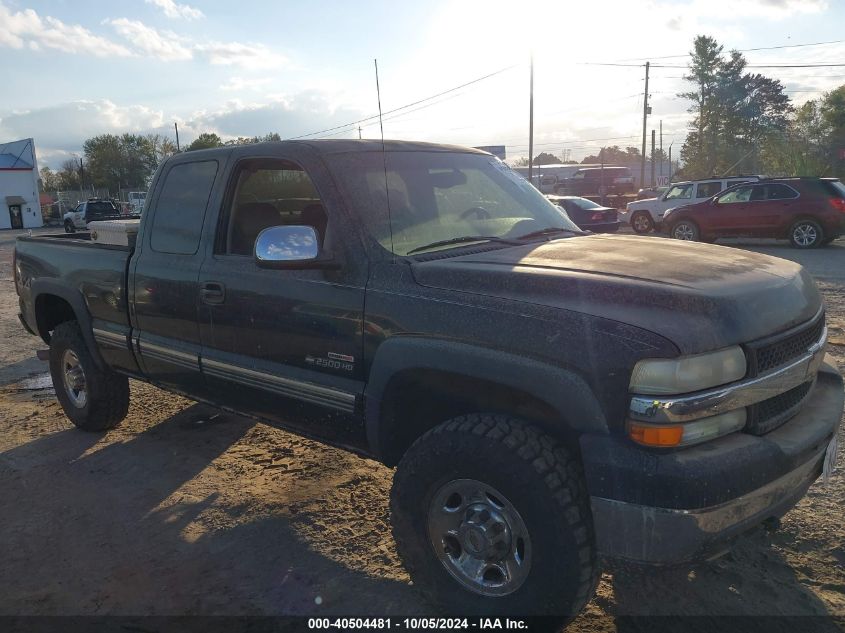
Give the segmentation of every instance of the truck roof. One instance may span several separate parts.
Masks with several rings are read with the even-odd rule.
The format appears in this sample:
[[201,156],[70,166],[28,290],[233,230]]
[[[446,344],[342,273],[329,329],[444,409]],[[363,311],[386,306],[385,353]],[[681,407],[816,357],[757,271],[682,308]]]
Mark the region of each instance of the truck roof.
[[[383,141],[374,139],[361,140],[355,139],[306,139],[296,140],[272,141],[250,145],[257,151],[270,148],[277,148],[287,145],[305,145],[322,155],[343,153],[376,152],[386,151],[391,152],[401,151],[406,152],[453,152],[481,154],[489,153],[471,147],[424,142],[397,140],[387,140]],[[226,147],[192,151],[191,154],[215,154],[224,150],[230,150],[231,146]]]

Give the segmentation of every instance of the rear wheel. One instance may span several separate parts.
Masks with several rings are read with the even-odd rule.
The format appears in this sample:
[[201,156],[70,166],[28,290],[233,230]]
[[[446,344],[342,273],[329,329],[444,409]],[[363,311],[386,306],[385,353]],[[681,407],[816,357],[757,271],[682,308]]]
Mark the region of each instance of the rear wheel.
[[671,236],[675,239],[687,241],[700,241],[700,232],[698,226],[693,222],[689,220],[680,220],[673,225],[671,231]]
[[592,597],[598,577],[591,513],[580,464],[556,439],[525,423],[505,416],[475,414],[454,419],[424,434],[405,454],[395,474],[391,496],[391,518],[398,551],[416,586],[428,593],[438,607],[463,615],[547,615],[566,620],[579,612]]
[[86,431],[104,431],[114,427],[126,417],[129,403],[129,387],[127,378],[108,369],[99,369],[92,358],[76,321],[60,323],[51,334],[49,367],[56,395],[66,415],[76,427]]
[[796,221],[791,227],[789,233],[790,242],[793,247],[803,249],[815,248],[825,243],[825,239],[823,229],[818,223],[813,220],[807,219]]
[[654,229],[654,224],[653,220],[648,212],[639,211],[632,214],[630,222],[632,229],[639,234],[646,234],[650,232]]

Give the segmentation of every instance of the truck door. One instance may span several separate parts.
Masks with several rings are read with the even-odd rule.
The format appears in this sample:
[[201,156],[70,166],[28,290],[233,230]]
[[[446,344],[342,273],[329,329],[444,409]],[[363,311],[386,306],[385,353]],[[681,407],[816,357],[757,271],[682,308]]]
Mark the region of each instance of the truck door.
[[199,301],[198,278],[203,252],[200,247],[202,231],[209,205],[214,196],[221,166],[218,160],[182,160],[168,165],[158,180],[149,216],[144,220],[143,233],[139,237],[129,281],[131,293],[130,318],[134,329],[133,338],[144,371],[152,381],[192,394],[202,394],[204,383],[199,366],[200,342],[197,309]]
[[[199,277],[202,366],[209,387],[221,403],[293,426],[306,423],[308,432],[326,434],[347,427],[363,393],[363,316],[366,257],[347,257],[347,250],[359,238],[342,211],[342,203],[321,161],[304,154],[257,158],[242,152],[243,159],[235,163],[218,224],[213,253],[205,260]],[[255,241],[262,229],[282,225],[311,225],[319,237],[322,252],[331,252],[338,266],[271,269],[259,267],[253,255]],[[294,416],[304,403],[320,415]]]

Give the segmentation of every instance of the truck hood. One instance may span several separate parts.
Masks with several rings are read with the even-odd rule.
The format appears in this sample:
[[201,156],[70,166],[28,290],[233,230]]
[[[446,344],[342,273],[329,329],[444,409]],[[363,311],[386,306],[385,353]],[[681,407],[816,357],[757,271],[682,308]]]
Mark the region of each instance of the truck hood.
[[629,324],[661,335],[676,344],[683,354],[699,353],[768,336],[811,319],[823,304],[811,276],[799,265],[789,261],[739,249],[658,238],[598,235],[570,238],[413,263],[412,270],[416,281],[423,286],[560,308]]

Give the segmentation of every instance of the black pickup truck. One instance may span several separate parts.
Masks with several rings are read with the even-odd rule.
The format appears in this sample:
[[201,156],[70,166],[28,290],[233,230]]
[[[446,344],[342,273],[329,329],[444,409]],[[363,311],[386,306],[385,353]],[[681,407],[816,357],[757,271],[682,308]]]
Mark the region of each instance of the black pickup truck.
[[117,425],[127,413],[131,377],[397,465],[390,501],[395,542],[413,580],[444,608],[469,613],[572,615],[592,597],[603,557],[667,565],[718,554],[738,535],[789,510],[832,462],[843,408],[843,379],[825,354],[826,329],[823,303],[811,277],[795,263],[745,251],[696,243],[583,233],[535,189],[491,155],[467,148],[418,143],[329,140],[259,144],[177,154],[157,170],[134,247],[108,246],[77,235],[21,237],[13,264],[23,326],[49,344],[51,371],[58,398],[71,421],[83,430],[103,431]]

